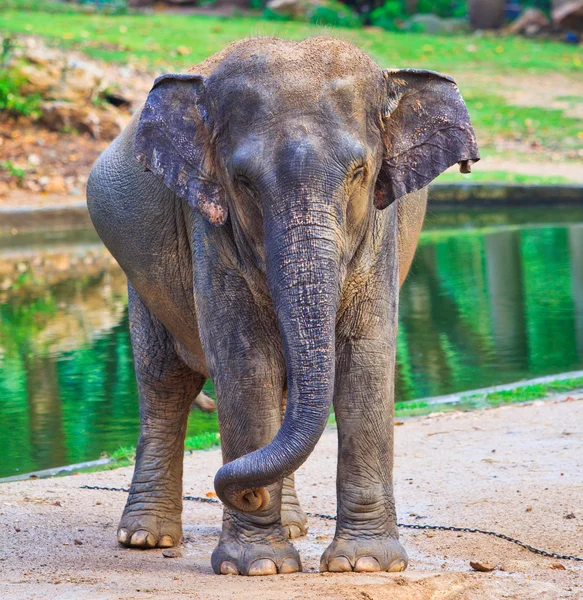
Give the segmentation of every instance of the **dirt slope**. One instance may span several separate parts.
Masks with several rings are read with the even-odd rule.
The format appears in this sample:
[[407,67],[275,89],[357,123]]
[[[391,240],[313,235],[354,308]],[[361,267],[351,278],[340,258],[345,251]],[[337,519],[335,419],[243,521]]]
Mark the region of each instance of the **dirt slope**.
[[[209,560],[219,532],[221,510],[216,506],[185,502],[185,533],[181,558],[164,558],[160,550],[140,551],[121,549],[115,543],[116,525],[126,497],[124,493],[81,490],[83,484],[121,486],[129,485],[132,469],[0,485],[0,599],[78,599],[89,600],[155,598],[266,600],[298,599],[339,600],[418,600],[583,599],[583,564],[540,557],[508,543],[476,534],[401,532],[410,557],[410,569],[403,574],[318,574],[319,556],[333,536],[333,524],[312,517],[308,537],[296,542],[304,563],[304,574],[258,578],[213,576]],[[583,400],[572,399],[466,413],[457,413],[410,420],[397,429],[396,493],[400,522],[455,524],[497,530],[550,550],[583,555]],[[336,442],[334,431],[326,432],[316,451],[297,476],[300,497],[308,511],[334,513]],[[212,490],[212,477],[221,463],[218,450],[187,456],[185,494],[203,495]],[[468,561],[476,559],[493,563],[499,568],[491,573],[472,573]]]

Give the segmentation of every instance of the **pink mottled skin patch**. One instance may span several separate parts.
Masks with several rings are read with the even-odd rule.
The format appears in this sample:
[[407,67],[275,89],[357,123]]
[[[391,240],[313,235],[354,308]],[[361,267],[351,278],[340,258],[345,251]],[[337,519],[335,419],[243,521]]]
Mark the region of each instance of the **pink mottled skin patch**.
[[206,201],[208,202],[202,202],[198,204],[199,209],[213,225],[222,225],[226,221],[227,213],[225,209],[216,203]]

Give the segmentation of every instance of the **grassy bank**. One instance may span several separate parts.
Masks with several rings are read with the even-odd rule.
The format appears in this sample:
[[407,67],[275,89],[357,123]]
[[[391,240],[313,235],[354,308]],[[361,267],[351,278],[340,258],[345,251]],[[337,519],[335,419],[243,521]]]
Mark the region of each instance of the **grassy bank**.
[[383,66],[414,65],[418,67],[458,72],[462,70],[512,73],[579,72],[583,71],[583,51],[579,48],[551,41],[539,40],[534,41],[518,37],[502,38],[495,36],[439,36],[420,34],[386,32],[378,28],[355,29],[327,28],[296,22],[282,22],[246,17],[227,18],[196,15],[139,14],[110,16],[101,14],[55,13],[48,14],[42,11],[16,10],[0,0],[0,9],[5,5],[0,19],[0,30],[16,33],[41,35],[57,40],[65,45],[75,45],[92,56],[110,61],[121,62],[140,60],[151,66],[164,65],[183,68],[202,60],[234,40],[255,35],[276,36],[297,40],[308,36],[327,34],[349,40],[368,52]]
[[427,402],[399,402],[395,404],[395,413],[396,417],[418,416],[427,414],[431,412],[445,412],[461,410],[471,410],[489,407],[496,407],[506,404],[522,403],[546,398],[553,395],[583,389],[583,377],[579,378],[564,379],[516,387],[512,389],[491,392],[483,394],[460,395],[459,402],[453,403],[431,404]]
[[470,174],[465,175],[459,173],[456,168],[455,172],[449,171],[444,173],[435,180],[435,183],[458,183],[462,182],[485,183],[498,183],[538,185],[561,185],[569,183],[569,179],[563,176],[532,175],[495,170],[489,171],[484,171],[476,170]]
[[[512,78],[522,78],[520,86],[534,89],[545,84],[545,75],[581,80],[583,73],[583,48],[551,41],[487,35],[434,36],[425,34],[393,33],[376,28],[355,29],[325,28],[298,22],[279,22],[247,17],[226,18],[197,15],[137,14],[110,16],[101,14],[59,13],[14,9],[14,3],[0,0],[0,34],[38,34],[61,46],[75,48],[95,58],[118,63],[137,63],[157,73],[168,70],[183,71],[235,40],[255,35],[276,36],[297,40],[313,35],[328,34],[353,42],[375,58],[381,66],[410,66],[452,73],[459,78],[484,154],[499,154],[505,151],[547,152],[562,153],[569,159],[580,160],[583,149],[583,119],[573,115],[573,109],[583,103],[583,98],[576,95],[563,97],[563,106],[548,106],[544,99],[541,106],[532,106],[532,100],[520,106],[509,103],[508,92],[512,90]],[[533,77],[532,82],[524,82],[524,77]]]
[[[553,395],[583,389],[583,377],[577,378],[554,380],[548,382],[519,386],[512,389],[479,394],[461,394],[458,402],[441,403],[437,404],[424,401],[395,402],[395,416],[397,420],[401,418],[420,416],[438,412],[468,411],[484,408],[532,401],[547,398]],[[135,446],[120,447],[120,448],[109,455],[111,462],[107,464],[81,469],[77,472],[91,472],[104,471],[134,465],[136,450]],[[205,432],[185,439],[185,452],[205,450],[220,446],[220,434],[216,432]],[[334,425],[336,421],[334,413],[329,416],[329,425]],[[63,477],[73,473],[68,472],[58,475]]]

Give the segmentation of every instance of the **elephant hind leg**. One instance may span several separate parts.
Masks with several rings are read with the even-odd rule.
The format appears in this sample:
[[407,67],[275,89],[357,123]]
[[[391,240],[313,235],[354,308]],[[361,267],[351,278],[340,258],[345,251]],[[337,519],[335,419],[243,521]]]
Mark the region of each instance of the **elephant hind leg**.
[[288,477],[284,478],[282,492],[282,499],[281,514],[282,524],[288,538],[292,539],[307,535],[308,530],[308,519],[306,514],[301,507],[295,488],[295,480],[294,473]]
[[129,289],[129,304],[130,328],[140,401],[140,433],[137,447],[135,468],[129,495],[118,529],[118,542],[124,546],[142,548],[173,546],[179,544],[182,533],[182,486],[184,443],[188,416],[193,399],[197,397],[205,381],[204,376],[193,371],[182,362],[175,351],[173,342],[163,325],[150,313],[130,284]]
[[[289,477],[284,477],[282,491],[281,516],[282,524],[288,538],[293,539],[307,535],[308,529],[308,519],[306,514],[301,507],[295,488],[295,474],[292,473]],[[285,413],[287,393],[287,389],[284,389],[282,403],[282,420]]]

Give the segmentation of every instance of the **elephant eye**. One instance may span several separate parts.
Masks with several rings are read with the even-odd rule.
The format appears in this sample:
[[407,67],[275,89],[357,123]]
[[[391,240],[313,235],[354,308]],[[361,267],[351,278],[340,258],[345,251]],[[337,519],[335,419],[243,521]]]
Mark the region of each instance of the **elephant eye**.
[[351,182],[355,182],[359,179],[361,178],[364,173],[365,169],[364,165],[360,165],[354,169],[351,175]]
[[239,175],[238,177],[237,175],[237,182],[240,188],[244,191],[249,194],[253,194],[253,187],[254,187],[252,182],[247,176],[243,175]]

